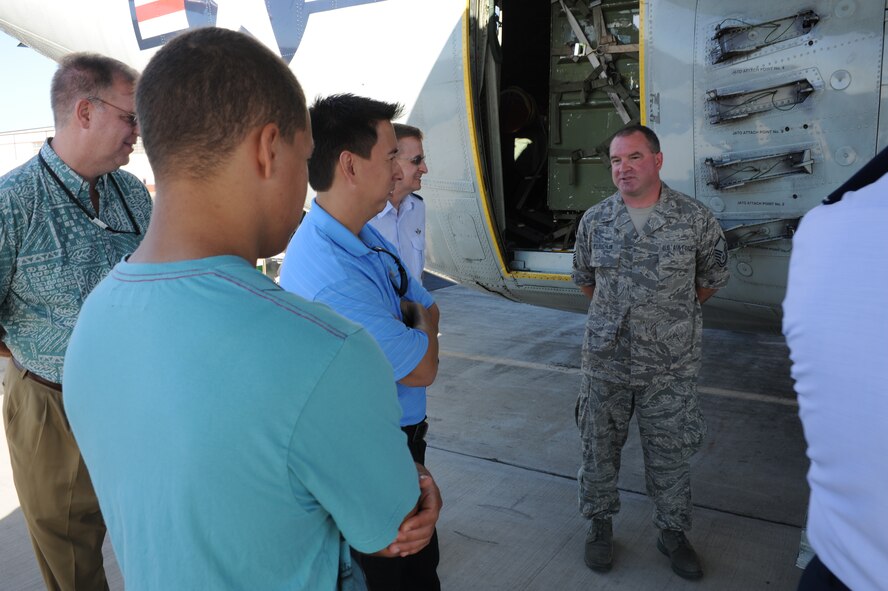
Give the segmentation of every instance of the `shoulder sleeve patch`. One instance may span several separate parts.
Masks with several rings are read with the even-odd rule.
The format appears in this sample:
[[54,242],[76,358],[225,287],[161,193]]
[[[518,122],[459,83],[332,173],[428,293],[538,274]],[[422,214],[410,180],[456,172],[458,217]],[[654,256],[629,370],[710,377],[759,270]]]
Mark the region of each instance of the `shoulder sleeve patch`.
[[716,262],[721,268],[726,266],[728,257],[726,241],[724,237],[719,237],[714,247],[713,251],[713,255]]

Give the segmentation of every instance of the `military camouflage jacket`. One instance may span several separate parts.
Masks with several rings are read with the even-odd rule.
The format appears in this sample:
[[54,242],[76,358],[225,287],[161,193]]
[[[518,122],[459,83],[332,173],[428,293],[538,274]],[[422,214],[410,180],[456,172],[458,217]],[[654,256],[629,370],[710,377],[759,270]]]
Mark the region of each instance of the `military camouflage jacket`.
[[583,369],[590,377],[632,385],[646,385],[654,379],[683,379],[695,377],[699,371],[702,318],[695,288],[722,288],[728,281],[726,241],[718,222],[707,208],[685,195],[672,190],[663,183],[660,197],[641,233],[636,232],[619,192],[589,209],[584,215],[578,228],[572,278],[577,285],[595,287],[589,309],[583,348]]

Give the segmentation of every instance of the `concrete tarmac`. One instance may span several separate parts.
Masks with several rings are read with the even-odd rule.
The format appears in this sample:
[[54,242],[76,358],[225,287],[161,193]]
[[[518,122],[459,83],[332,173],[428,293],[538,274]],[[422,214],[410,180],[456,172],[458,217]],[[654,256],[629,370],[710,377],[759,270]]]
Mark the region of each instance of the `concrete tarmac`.
[[[635,424],[624,450],[620,482],[622,509],[614,523],[616,551],[613,571],[603,575],[586,569],[582,559],[586,522],[578,515],[576,477],[580,451],[573,410],[580,381],[580,349],[584,316],[520,304],[457,286],[447,286],[433,292],[441,310],[441,365],[436,383],[429,390],[428,466],[441,488],[445,503],[438,526],[441,549],[440,574],[444,590],[645,590],[649,589],[794,590],[801,572],[794,565],[807,504],[805,447],[793,392],[785,344],[781,337],[706,330],[704,334],[704,362],[700,380],[701,405],[709,426],[706,442],[691,464],[696,521],[689,536],[702,557],[705,578],[689,583],[671,572],[668,561],[655,547],[656,531],[651,522],[652,506],[645,493],[642,459]],[[4,438],[0,442],[0,591],[35,591],[43,588],[15,495]],[[110,546],[106,544],[112,590],[124,588]]]
[[645,494],[642,455],[634,419],[623,454],[620,482],[622,510],[615,520],[615,563],[611,573],[599,574],[586,569],[582,559],[587,522],[578,515],[576,476],[581,451],[573,413],[580,382],[580,347],[585,316],[512,303],[457,286],[434,292],[441,309],[441,370],[429,393],[430,447],[428,466],[441,485],[446,504],[439,525],[442,582],[448,589],[557,590],[713,589],[720,590],[795,589],[801,572],[794,566],[807,505],[807,457],[789,370],[788,354],[783,337],[704,330],[704,360],[699,385],[701,404],[708,426],[707,442],[691,463],[695,520],[689,536],[702,558],[705,575],[700,582],[688,582],[674,575],[655,545],[657,531],[651,521],[653,506]]

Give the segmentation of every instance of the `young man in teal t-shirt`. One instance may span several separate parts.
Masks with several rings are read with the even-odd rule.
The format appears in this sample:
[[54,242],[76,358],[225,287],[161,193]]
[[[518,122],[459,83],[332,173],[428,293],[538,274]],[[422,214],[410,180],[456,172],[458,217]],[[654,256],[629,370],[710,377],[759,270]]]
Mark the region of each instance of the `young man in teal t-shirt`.
[[65,406],[104,512],[127,589],[333,589],[348,557],[347,546],[384,556],[406,556],[423,549],[431,537],[441,504],[438,489],[424,468],[417,468],[405,448],[391,368],[367,332],[324,307],[285,292],[254,269],[254,260],[280,252],[301,217],[313,140],[302,89],[285,64],[250,36],[211,27],[177,37],[151,58],[137,91],[137,108],[146,151],[156,176],[155,216],[140,247],[113,270],[86,301],[67,352],[64,378]]

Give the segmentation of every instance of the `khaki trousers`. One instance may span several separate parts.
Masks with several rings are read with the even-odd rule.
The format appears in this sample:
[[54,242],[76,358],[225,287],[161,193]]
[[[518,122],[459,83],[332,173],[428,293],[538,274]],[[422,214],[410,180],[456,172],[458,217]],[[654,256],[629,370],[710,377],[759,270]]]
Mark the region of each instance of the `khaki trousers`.
[[64,412],[61,393],[25,377],[25,373],[10,362],[5,373],[3,415],[14,481],[38,564],[48,591],[106,591],[108,587],[103,566],[102,546],[106,529],[89,476]]

